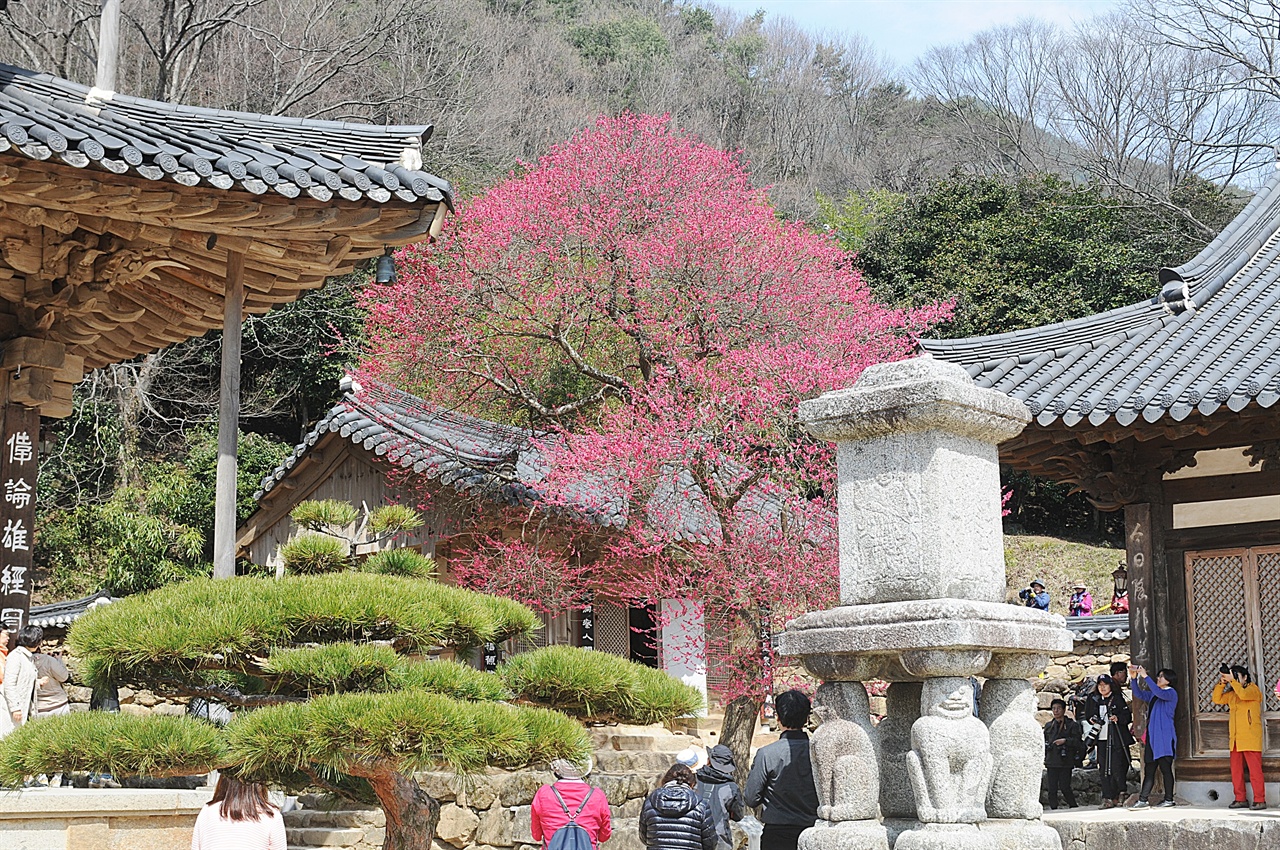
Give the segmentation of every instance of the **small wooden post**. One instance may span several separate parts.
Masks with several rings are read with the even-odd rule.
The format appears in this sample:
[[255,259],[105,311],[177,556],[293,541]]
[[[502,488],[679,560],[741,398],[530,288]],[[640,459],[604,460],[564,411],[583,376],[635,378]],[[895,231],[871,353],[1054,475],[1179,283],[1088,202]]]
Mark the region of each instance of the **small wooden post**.
[[230,578],[235,576],[236,548],[237,452],[240,394],[241,329],[244,298],[244,257],[242,253],[231,252],[228,256],[226,281],[221,366],[218,443],[218,457],[216,473],[214,551],[213,578]]
[[102,0],[97,65],[94,87],[102,91],[115,91],[116,75],[118,56],[120,0]]

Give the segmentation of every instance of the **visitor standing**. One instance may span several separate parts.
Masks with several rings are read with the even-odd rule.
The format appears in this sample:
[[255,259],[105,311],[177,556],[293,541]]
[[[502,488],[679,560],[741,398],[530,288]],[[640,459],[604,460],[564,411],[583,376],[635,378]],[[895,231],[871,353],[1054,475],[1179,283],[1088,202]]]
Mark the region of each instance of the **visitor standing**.
[[55,653],[36,652],[32,657],[38,674],[36,691],[35,712],[36,717],[44,717],[70,714],[69,699],[63,686],[69,677],[69,672],[62,659],[60,651]]
[[1143,751],[1144,775],[1138,801],[1130,808],[1139,809],[1148,808],[1150,795],[1154,786],[1155,770],[1159,770],[1163,778],[1164,797],[1158,807],[1171,807],[1175,805],[1173,763],[1177,740],[1174,725],[1174,716],[1178,700],[1176,671],[1168,668],[1160,669],[1154,681],[1143,667],[1131,665],[1130,670],[1133,680],[1132,695],[1150,706]]
[[590,838],[593,848],[611,837],[611,816],[605,793],[587,784],[586,779],[592,769],[589,758],[583,765],[564,759],[552,760],[550,767],[556,778],[553,783],[542,785],[535,794],[531,808],[531,836],[545,848],[557,831],[572,822],[583,829]]
[[34,716],[33,712],[39,675],[34,658],[43,638],[43,630],[37,626],[26,626],[19,631],[17,638],[17,647],[10,652],[6,659],[4,680],[2,688],[4,699],[14,726],[21,726]]
[[[1224,664],[1220,669],[1220,680],[1214,688],[1212,700],[1215,705],[1226,705],[1229,710],[1230,763],[1234,795],[1234,800],[1229,807],[1235,809],[1249,807],[1255,810],[1267,809],[1261,758],[1263,735],[1262,708],[1262,694],[1246,667],[1239,665],[1229,667]],[[1247,800],[1244,769],[1247,764],[1253,791],[1253,802],[1251,806]]]
[[1044,727],[1047,804],[1052,811],[1058,808],[1059,791],[1068,808],[1076,808],[1077,804],[1072,787],[1072,772],[1083,751],[1081,726],[1076,720],[1066,715],[1066,701],[1054,698],[1051,705],[1052,717]]
[[266,787],[259,783],[243,781],[220,773],[212,799],[198,814],[193,832],[191,846],[192,850],[287,850],[286,830],[281,812],[269,802]]
[[719,839],[719,850],[729,850],[733,846],[731,822],[741,821],[745,813],[745,805],[742,791],[734,780],[736,769],[731,749],[724,745],[715,745],[708,750],[708,763],[696,771],[697,784],[696,790],[706,802]]
[[12,718],[3,694],[3,684],[5,677],[6,663],[11,637],[10,631],[6,628],[0,628],[0,739],[6,736],[15,729]]
[[1048,611],[1050,604],[1050,597],[1042,580],[1036,579],[1031,582],[1029,587],[1020,591],[1019,596],[1025,606],[1041,610]]
[[793,689],[778,695],[775,701],[776,716],[783,729],[779,740],[763,747],[758,751],[752,764],[744,793],[746,805],[761,808],[760,819],[764,825],[760,850],[796,850],[800,833],[815,824],[817,818],[818,798],[812,770],[808,736],[804,730],[811,713],[811,702],[803,692]]
[[1110,676],[1112,680],[1113,687],[1117,692],[1122,690],[1128,686],[1128,665],[1122,661],[1117,661],[1110,664]]
[[1127,792],[1127,777],[1130,764],[1130,747],[1133,742],[1129,727],[1132,721],[1131,709],[1110,675],[1098,676],[1095,692],[1085,702],[1084,718],[1098,731],[1094,737],[1102,796],[1100,809],[1107,809],[1122,805]]
[[659,787],[649,794],[642,806],[639,822],[639,837],[649,850],[716,850],[718,839],[716,828],[707,804],[696,790],[697,781],[694,772],[686,765],[678,763],[668,769],[659,782]]
[[1085,584],[1079,582],[1073,586],[1073,591],[1069,605],[1069,616],[1076,617],[1091,616],[1093,611],[1093,602],[1092,597]]

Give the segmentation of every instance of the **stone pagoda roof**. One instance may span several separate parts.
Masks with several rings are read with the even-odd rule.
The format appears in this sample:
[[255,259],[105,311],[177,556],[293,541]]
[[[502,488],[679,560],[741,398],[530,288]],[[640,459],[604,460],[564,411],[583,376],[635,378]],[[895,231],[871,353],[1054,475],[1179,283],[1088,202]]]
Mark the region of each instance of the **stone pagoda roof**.
[[1101,425],[1112,419],[1121,426],[1171,420],[1178,423],[1195,413],[1206,417],[1223,407],[1237,412],[1253,403],[1267,409],[1280,400],[1280,250],[1280,173],[1276,174],[1215,239],[1186,264],[1159,271],[1160,291],[1147,301],[1084,318],[996,335],[953,340],[919,340],[920,349],[934,357],[964,366],[979,386],[996,389],[1026,403],[1039,425]]

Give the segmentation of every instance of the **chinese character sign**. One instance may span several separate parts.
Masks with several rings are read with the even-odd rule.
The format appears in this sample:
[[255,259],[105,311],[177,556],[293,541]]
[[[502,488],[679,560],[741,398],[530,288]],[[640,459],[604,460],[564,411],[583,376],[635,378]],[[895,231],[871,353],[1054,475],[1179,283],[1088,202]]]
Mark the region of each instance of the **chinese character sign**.
[[3,484],[3,499],[0,503],[0,619],[7,628],[14,630],[26,625],[30,602],[33,532],[36,509],[37,448],[39,428],[39,413],[14,404],[3,407],[3,442],[0,451],[0,480]]
[[500,662],[500,649],[496,643],[490,642],[483,645],[483,668],[485,672],[495,672]]
[[579,644],[582,648],[595,649],[594,624],[594,612],[591,598],[587,597],[581,609],[580,619]]

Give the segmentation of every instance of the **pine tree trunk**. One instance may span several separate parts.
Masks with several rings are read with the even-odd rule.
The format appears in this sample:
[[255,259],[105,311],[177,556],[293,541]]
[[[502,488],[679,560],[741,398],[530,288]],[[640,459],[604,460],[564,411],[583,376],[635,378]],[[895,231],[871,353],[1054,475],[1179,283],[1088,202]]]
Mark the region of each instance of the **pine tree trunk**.
[[745,786],[750,766],[751,745],[758,716],[763,704],[756,696],[746,695],[732,700],[726,707],[719,742],[732,751],[736,768],[735,779],[741,788]]
[[397,772],[367,778],[378,798],[386,816],[385,836],[383,850],[431,850],[441,811],[440,803],[428,795],[413,779]]

